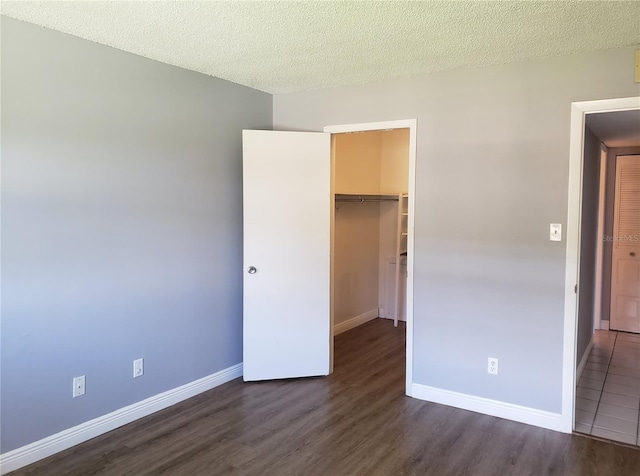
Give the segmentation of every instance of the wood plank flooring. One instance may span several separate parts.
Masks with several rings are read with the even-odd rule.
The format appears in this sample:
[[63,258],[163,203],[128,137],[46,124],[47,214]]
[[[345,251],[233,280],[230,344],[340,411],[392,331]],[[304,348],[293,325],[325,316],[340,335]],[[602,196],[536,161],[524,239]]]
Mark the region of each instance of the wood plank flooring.
[[597,475],[640,475],[640,450],[581,436],[564,434],[414,399],[404,396],[404,327],[394,328],[391,321],[377,319],[336,337],[335,354],[335,372],[329,377],[246,384],[236,380],[15,472],[11,475],[283,475],[327,476],[378,475]]

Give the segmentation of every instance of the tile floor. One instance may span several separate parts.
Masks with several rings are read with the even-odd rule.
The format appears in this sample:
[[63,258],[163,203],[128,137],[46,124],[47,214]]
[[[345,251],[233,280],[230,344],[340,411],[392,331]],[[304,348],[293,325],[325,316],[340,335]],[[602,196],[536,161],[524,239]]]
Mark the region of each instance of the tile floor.
[[576,431],[617,441],[640,446],[639,431],[640,393],[640,335],[613,331],[596,331],[593,346],[582,374],[578,382],[576,396]]

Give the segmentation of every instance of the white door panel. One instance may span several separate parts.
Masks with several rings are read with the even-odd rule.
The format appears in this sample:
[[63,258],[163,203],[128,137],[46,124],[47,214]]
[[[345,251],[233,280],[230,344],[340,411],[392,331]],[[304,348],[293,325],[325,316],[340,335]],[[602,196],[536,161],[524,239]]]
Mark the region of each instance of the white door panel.
[[[245,381],[328,375],[330,371],[330,163],[330,134],[244,130],[243,137],[244,292],[243,361]],[[255,267],[256,273],[248,274],[249,267]]]

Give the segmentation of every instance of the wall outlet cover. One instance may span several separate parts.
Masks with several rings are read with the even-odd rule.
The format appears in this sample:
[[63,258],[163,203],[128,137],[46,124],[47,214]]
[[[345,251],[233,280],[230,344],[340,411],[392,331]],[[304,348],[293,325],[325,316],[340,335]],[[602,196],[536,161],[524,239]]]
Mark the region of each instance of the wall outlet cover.
[[75,398],[81,396],[85,394],[85,376],[83,375],[84,376],[75,377],[73,380],[73,391],[72,395],[74,399]]
[[144,367],[143,358],[141,358],[133,361],[133,377],[136,378],[142,376],[144,373]]
[[489,357],[488,360],[488,373],[490,374],[497,375],[498,373],[498,359],[496,358]]

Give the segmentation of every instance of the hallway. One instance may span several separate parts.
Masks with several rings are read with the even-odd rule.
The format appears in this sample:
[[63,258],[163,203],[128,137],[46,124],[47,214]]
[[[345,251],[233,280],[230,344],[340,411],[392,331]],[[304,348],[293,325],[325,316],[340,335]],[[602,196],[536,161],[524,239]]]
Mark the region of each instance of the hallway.
[[638,433],[640,406],[640,335],[623,332],[609,331],[596,331],[594,335],[594,344],[583,372],[578,382],[576,397],[576,431],[633,445],[640,445]]

